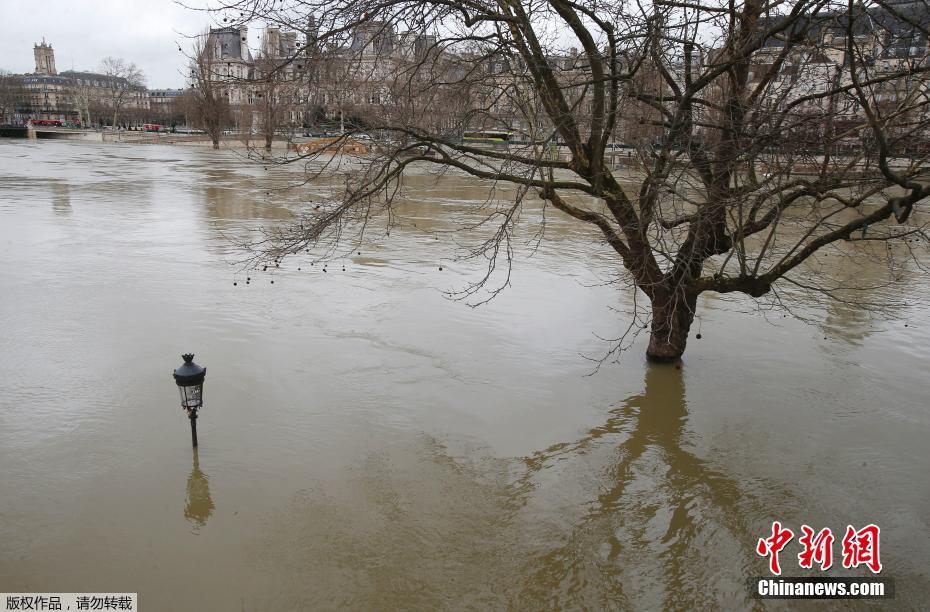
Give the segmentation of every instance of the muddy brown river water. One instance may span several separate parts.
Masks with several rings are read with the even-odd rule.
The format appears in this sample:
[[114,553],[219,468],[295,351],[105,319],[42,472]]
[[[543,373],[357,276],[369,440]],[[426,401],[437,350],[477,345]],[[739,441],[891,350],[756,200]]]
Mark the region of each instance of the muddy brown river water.
[[[472,308],[443,296],[480,275],[480,265],[457,261],[449,230],[488,190],[462,177],[413,179],[399,228],[331,261],[325,274],[307,259],[286,261],[274,275],[237,273],[235,239],[288,217],[326,186],[280,191],[300,171],[245,163],[233,153],[165,146],[0,141],[0,592],[139,592],[140,610],[474,609],[788,609],[787,602],[752,600],[746,579],[767,573],[754,545],[776,519],[799,533],[801,523],[834,529],[835,576],[868,574],[837,568],[845,525],[880,525],[883,575],[896,579],[894,602],[819,602],[808,609],[925,609],[930,603],[930,319],[926,276],[883,290],[906,302],[890,319],[842,305],[795,304],[805,321],[759,310],[747,300],[704,297],[682,370],[645,365],[642,341],[591,376],[592,362],[625,327],[629,292],[613,283],[618,263],[587,229],[549,212],[547,238],[533,256],[518,244],[511,287],[485,307]],[[196,455],[170,373],[186,350],[208,368]],[[880,274],[838,257],[824,265],[838,277]],[[796,540],[781,555],[788,575],[820,575],[798,567]]]

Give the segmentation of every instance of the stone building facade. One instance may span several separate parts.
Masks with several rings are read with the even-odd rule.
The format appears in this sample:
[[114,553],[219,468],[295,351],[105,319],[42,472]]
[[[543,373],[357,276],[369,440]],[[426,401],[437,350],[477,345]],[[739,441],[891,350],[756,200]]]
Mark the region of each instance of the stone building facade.
[[185,114],[186,109],[182,107],[179,103],[185,92],[183,89],[155,89],[148,90],[149,104],[149,110],[147,114],[149,122],[166,126],[189,125],[190,121]]
[[34,45],[35,70],[35,74],[42,75],[57,75],[53,48],[45,42],[44,37],[42,43]]
[[237,130],[257,132],[266,124],[293,130],[302,126],[310,84],[306,76],[306,62],[299,50],[297,32],[282,30],[276,27],[267,27],[262,30],[259,47],[254,55],[248,44],[248,30],[246,25],[211,29],[204,42],[201,57],[194,60],[191,66],[191,87],[199,76],[200,65],[209,73],[223,97],[228,101],[232,120]]

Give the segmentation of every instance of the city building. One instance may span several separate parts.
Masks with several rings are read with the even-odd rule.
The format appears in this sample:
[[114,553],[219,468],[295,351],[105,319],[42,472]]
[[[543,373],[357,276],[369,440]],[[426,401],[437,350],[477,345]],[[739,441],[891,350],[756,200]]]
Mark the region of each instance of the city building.
[[[202,57],[198,60],[204,63],[212,78],[222,87],[224,95],[232,106],[236,106],[250,103],[250,84],[254,76],[254,60],[247,42],[248,30],[246,26],[211,29],[203,46]],[[191,66],[191,80],[196,76],[195,72],[196,68]]]
[[185,93],[184,89],[155,89],[148,90],[149,104],[148,122],[167,126],[186,125],[190,123],[185,115],[187,109],[183,108],[181,101]]
[[228,102],[231,118],[238,130],[258,133],[266,131],[272,134],[282,130],[292,132],[303,125],[310,84],[306,71],[307,62],[299,50],[297,32],[285,31],[275,27],[267,27],[262,32],[259,48],[254,56],[248,44],[248,30],[246,25],[211,29],[201,47],[200,56],[191,61],[191,87],[198,83],[203,86],[204,76]]
[[56,120],[87,125],[103,125],[112,123],[115,109],[119,110],[117,118],[121,124],[134,125],[144,122],[149,108],[149,95],[143,86],[131,84],[126,78],[94,72],[68,71],[57,72],[53,47],[43,39],[41,43],[34,45],[35,71],[20,76],[22,99],[18,106],[16,115],[19,120]]
[[78,121],[78,113],[75,107],[72,95],[72,85],[69,78],[55,74],[34,73],[22,75],[21,79],[23,99],[17,109],[17,114],[21,120],[34,119],[70,121]]
[[[311,17],[304,34],[275,27],[264,27],[254,55],[248,44],[248,28],[244,25],[210,29],[190,70],[193,85],[198,64],[206,65],[212,82],[229,105],[232,124],[242,131],[273,133],[322,128],[374,126],[386,119],[429,123],[430,132],[461,136],[466,130],[507,131],[515,138],[540,141],[558,138],[539,101],[533,79],[518,54],[499,49],[486,53],[457,53],[440,47],[435,36],[413,31],[398,32],[390,22],[370,21],[348,34],[342,46],[320,47],[316,39],[317,26]],[[784,36],[771,36],[752,56],[748,76],[750,83],[766,83],[764,102],[772,104],[772,116],[779,116],[787,108],[797,117],[795,141],[805,146],[822,141],[826,128],[844,137],[849,146],[861,146],[856,129],[867,119],[853,94],[823,96],[818,94],[852,84],[846,39],[850,35],[872,78],[885,74],[908,73],[907,66],[930,63],[927,31],[930,13],[925,3],[905,0],[888,0],[887,7],[876,6],[851,21],[845,11],[820,13],[798,23],[806,43],[793,45],[786,55]],[[35,71],[22,76],[23,99],[18,111],[22,118],[57,119],[95,125],[112,123],[114,106],[120,106],[120,124],[137,125],[146,122],[174,124],[182,120],[182,90],[147,90],[118,77],[91,72],[57,71],[53,47],[44,40],[34,46]],[[673,90],[683,87],[686,68],[682,59],[646,58],[634,76],[622,84],[623,115],[615,121],[613,143],[646,146],[661,144],[666,135],[663,106],[675,106]],[[548,60],[583,126],[591,105],[591,68],[587,54],[571,49]],[[912,73],[905,78],[888,79],[869,88],[874,104],[886,115],[906,97],[928,91],[927,80]],[[695,53],[690,68],[693,74],[711,65],[720,50]],[[764,23],[774,24],[778,17],[764,17]],[[619,58],[619,63],[629,65],[634,58]],[[930,134],[915,134],[930,144]]]

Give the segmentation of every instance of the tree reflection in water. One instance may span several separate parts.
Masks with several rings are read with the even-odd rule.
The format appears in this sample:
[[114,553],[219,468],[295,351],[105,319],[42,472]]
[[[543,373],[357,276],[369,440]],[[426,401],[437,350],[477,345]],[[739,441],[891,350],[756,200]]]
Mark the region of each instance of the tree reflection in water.
[[[559,462],[583,462],[566,470],[586,481],[582,487],[599,491],[577,523],[571,526],[564,542],[554,548],[537,550],[525,563],[526,580],[516,601],[531,601],[553,608],[604,608],[715,609],[724,601],[744,607],[761,604],[750,599],[744,578],[760,573],[754,554],[753,518],[767,515],[762,503],[743,490],[737,482],[688,449],[688,412],[682,371],[671,366],[651,365],[646,368],[644,393],[630,397],[612,410],[607,421],[573,443],[557,444],[524,460],[528,470],[516,484],[520,497],[540,496],[538,478],[548,470],[564,470]],[[583,472],[600,459],[604,467],[594,482]],[[787,496],[785,491],[764,493]]]
[[70,215],[72,211],[71,200],[71,187],[67,182],[59,181],[49,181],[49,186],[51,190],[51,199],[54,211],[57,215],[64,216]]
[[373,449],[350,476],[335,483],[322,482],[298,495],[273,523],[253,555],[274,578],[267,596],[255,601],[257,609],[293,609],[310,602],[317,608],[388,609],[747,609],[761,604],[750,598],[746,577],[760,574],[765,561],[754,555],[755,540],[769,516],[765,501],[792,499],[781,486],[731,477],[705,459],[690,444],[689,419],[682,373],[669,366],[648,366],[643,393],[626,399],[608,413],[606,421],[572,442],[558,444],[529,457],[512,460],[456,454],[430,435],[413,442],[403,437]]
[[205,525],[214,510],[214,503],[210,495],[208,477],[200,470],[198,450],[194,447],[193,454],[193,466],[187,482],[187,494],[184,511],[185,518],[192,523],[195,532]]

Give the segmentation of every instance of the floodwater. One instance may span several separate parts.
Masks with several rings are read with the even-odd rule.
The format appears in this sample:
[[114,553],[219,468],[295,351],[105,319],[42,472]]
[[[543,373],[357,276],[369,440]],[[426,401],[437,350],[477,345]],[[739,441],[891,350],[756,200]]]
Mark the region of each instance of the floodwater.
[[[474,308],[443,295],[481,276],[481,263],[456,261],[456,224],[489,195],[477,182],[458,177],[412,179],[398,226],[327,263],[288,259],[272,274],[238,272],[236,241],[295,213],[303,200],[325,195],[325,184],[282,191],[301,171],[245,162],[233,153],[168,147],[0,140],[0,592],[139,592],[141,610],[472,609],[786,609],[786,602],[752,600],[746,579],[766,574],[767,564],[753,549],[777,519],[799,534],[801,523],[837,533],[832,575],[866,575],[868,570],[838,570],[845,526],[880,525],[882,575],[895,578],[896,598],[887,608],[920,609],[930,601],[930,407],[930,319],[926,278],[879,290],[905,302],[887,319],[843,305],[795,304],[797,318],[758,310],[750,300],[703,298],[683,368],[646,366],[643,339],[592,375],[594,365],[627,326],[630,292],[614,284],[618,263],[588,229],[549,211],[545,240],[531,257],[530,230],[517,242],[511,287],[485,306]],[[194,453],[171,373],[188,350],[207,368],[199,453]],[[825,258],[825,269],[841,277],[878,275],[842,257]],[[796,539],[781,553],[786,575],[820,575],[798,567]],[[873,608],[861,602],[821,602],[817,609]],[[540,212],[529,207],[523,219],[531,229]]]

